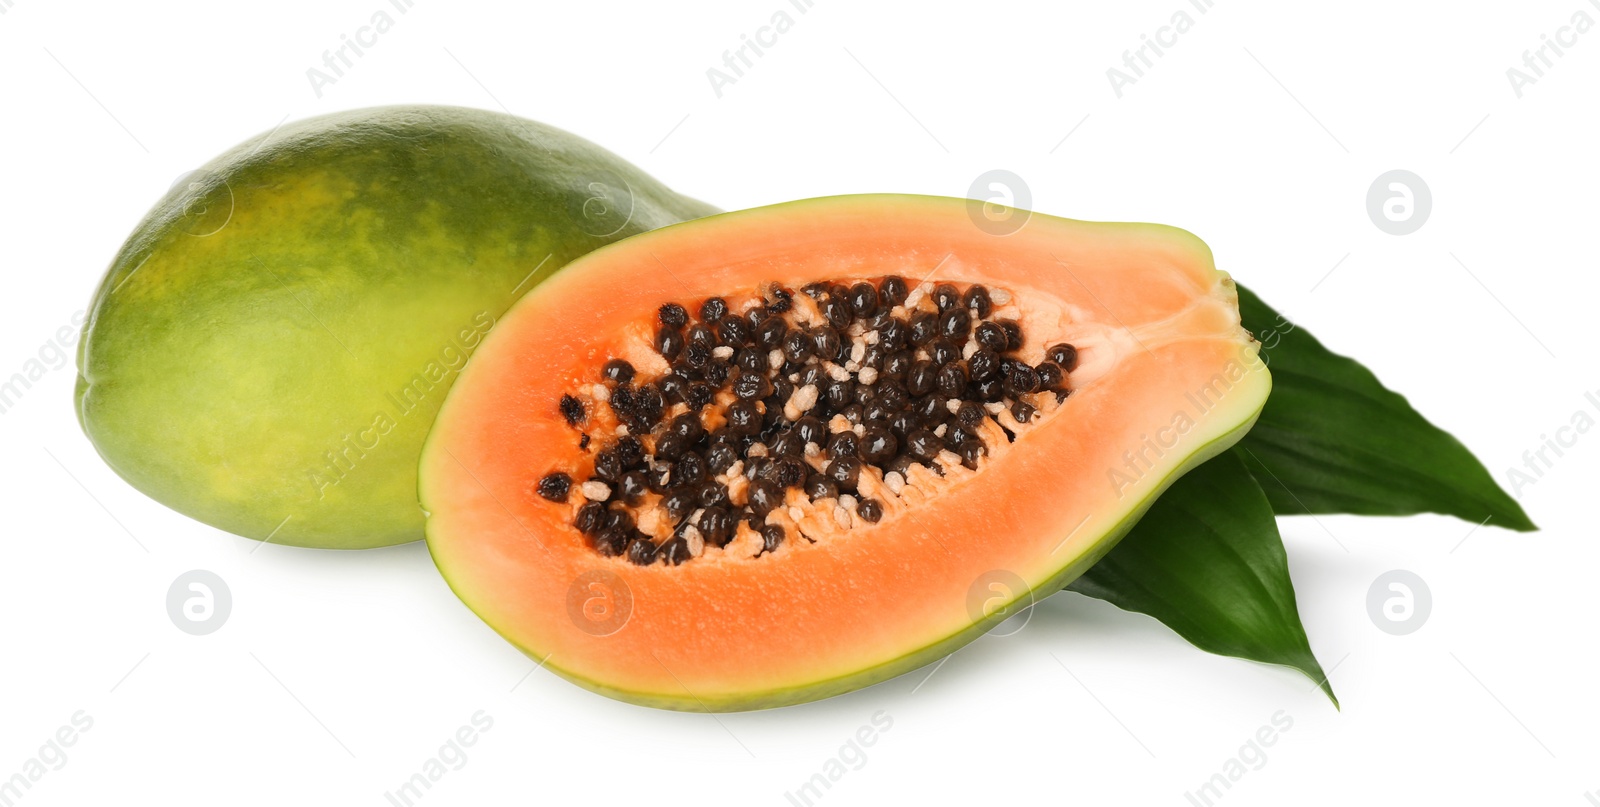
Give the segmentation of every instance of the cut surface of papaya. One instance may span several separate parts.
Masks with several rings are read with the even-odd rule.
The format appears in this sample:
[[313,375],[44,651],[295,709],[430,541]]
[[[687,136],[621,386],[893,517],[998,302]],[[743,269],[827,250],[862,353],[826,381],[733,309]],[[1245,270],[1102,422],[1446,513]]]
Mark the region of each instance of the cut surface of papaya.
[[495,630],[552,671],[607,696],[656,707],[713,712],[765,708],[818,699],[882,681],[940,658],[1082,573],[1109,550],[1169,484],[1247,432],[1268,396],[1271,378],[1239,321],[1234,284],[1193,234],[1161,225],[1082,222],[1026,213],[1022,227],[999,233],[967,200],[894,194],[813,199],[718,215],[635,236],[580,258],[526,295],[500,320],[455,383],[423,447],[419,486],[431,556],[458,596]]

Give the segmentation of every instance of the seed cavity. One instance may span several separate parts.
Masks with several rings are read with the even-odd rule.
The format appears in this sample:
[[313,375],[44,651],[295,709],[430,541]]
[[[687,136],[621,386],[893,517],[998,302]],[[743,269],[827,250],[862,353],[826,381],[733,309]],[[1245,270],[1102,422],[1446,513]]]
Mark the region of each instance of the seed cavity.
[[635,564],[675,566],[714,554],[755,558],[781,553],[798,538],[814,544],[824,535],[842,538],[929,502],[949,485],[978,473],[1021,434],[1054,413],[1070,394],[1069,375],[1079,362],[1076,347],[1063,341],[1033,352],[1037,365],[1023,359],[1024,337],[1008,289],[886,278],[809,284],[798,293],[772,282],[746,294],[661,304],[644,331],[647,347],[659,357],[639,366],[668,368],[645,372],[623,358],[607,358],[595,379],[560,397],[559,410],[587,454],[576,467],[549,469],[533,486],[539,498],[571,508],[573,525],[596,553]]

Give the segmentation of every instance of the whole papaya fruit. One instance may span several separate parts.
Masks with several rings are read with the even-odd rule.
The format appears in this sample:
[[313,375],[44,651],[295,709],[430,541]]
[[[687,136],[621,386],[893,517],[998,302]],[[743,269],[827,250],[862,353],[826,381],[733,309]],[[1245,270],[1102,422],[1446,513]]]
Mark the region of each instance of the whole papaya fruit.
[[574,258],[628,235],[715,211],[709,206],[675,193],[617,156],[572,134],[511,115],[453,107],[405,106],[343,112],[294,123],[242,143],[178,182],[141,221],[111,264],[93,297],[79,349],[76,409],[83,429],[105,460],[130,484],[171,508],[226,531],[275,543],[326,548],[369,548],[421,539],[423,522],[416,495],[418,455],[445,392],[477,344],[517,297]]

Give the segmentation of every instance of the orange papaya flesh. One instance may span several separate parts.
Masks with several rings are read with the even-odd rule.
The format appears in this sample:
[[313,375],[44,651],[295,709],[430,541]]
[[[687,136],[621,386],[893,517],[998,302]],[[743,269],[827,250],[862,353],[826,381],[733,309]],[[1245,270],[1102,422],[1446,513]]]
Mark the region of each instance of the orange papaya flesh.
[[[419,479],[430,553],[457,595],[501,635],[552,671],[596,692],[638,704],[695,711],[734,711],[801,703],[870,685],[935,661],[1082,573],[1109,550],[1175,478],[1236,442],[1251,427],[1270,390],[1270,376],[1239,321],[1234,286],[1200,239],[1161,225],[1080,222],[1030,213],[1013,233],[987,226],[965,199],[869,194],[808,200],[713,216],[626,239],[573,262],[518,301],[485,340],[450,392],[424,446]],[[960,367],[967,387],[940,400],[907,376],[919,362]],[[996,370],[983,368],[987,322],[1013,331]],[[760,341],[766,320],[809,346],[798,352]],[[845,379],[861,394],[829,401],[828,385]],[[897,447],[870,454],[866,439],[884,432]],[[935,338],[916,345],[913,331],[932,315]],[[819,347],[819,333],[830,327],[841,346]],[[749,426],[733,410],[753,406],[761,415]],[[834,473],[848,451],[856,474]]]

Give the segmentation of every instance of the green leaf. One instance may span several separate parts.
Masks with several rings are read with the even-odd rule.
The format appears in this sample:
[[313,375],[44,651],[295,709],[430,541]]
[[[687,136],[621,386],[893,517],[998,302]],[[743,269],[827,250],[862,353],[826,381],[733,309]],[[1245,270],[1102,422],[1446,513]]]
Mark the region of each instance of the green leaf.
[[1227,451],[1176,481],[1153,505],[1132,531],[1105,557],[1067,588],[1107,601],[1123,609],[1155,617],[1191,643],[1208,652],[1293,667],[1314,680],[1337,706],[1337,699],[1313,653],[1300,619],[1282,542],[1268,498],[1239,458]]
[[1520,506],[1497,485],[1486,468],[1455,438],[1427,421],[1400,395],[1384,387],[1370,371],[1352,359],[1331,352],[1303,328],[1285,319],[1242,285],[1238,289],[1242,323],[1263,343],[1262,355],[1272,374],[1274,388],[1256,425],[1236,447],[1265,490],[1275,512],[1283,515],[1341,513],[1368,515],[1403,515],[1430,512],[1523,531],[1537,529]]
[[1335,513],[1401,515],[1430,512],[1521,530],[1537,529],[1520,506],[1495,483],[1486,468],[1455,438],[1432,424],[1358,362],[1327,350],[1317,339],[1242,286],[1238,288],[1242,324],[1260,339],[1273,377],[1273,390],[1255,426],[1236,447],[1187,474],[1162,496],[1121,544],[1068,588],[1159,619],[1194,645],[1211,652],[1294,667],[1317,681],[1331,699],[1335,697],[1310,649],[1298,615],[1284,552],[1273,514]]

